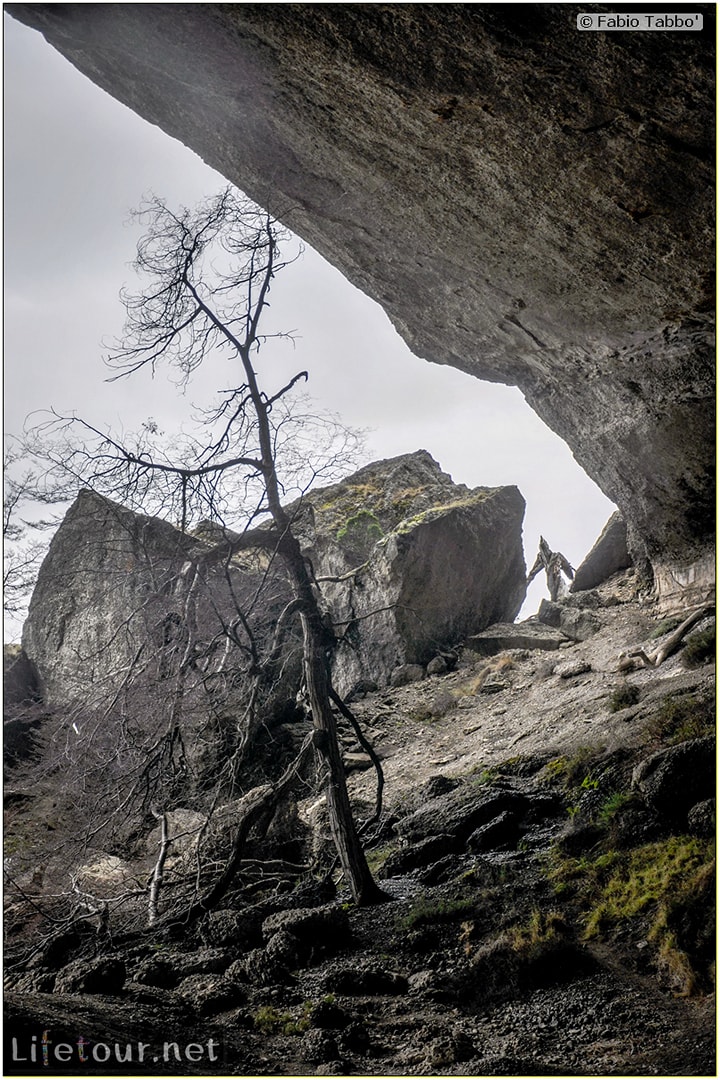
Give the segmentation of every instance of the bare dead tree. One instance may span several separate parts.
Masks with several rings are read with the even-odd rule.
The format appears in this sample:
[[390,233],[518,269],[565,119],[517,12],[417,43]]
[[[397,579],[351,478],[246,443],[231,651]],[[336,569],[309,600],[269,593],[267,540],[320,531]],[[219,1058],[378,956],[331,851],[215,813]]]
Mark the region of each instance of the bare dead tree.
[[49,508],[60,503],[67,503],[68,492],[62,485],[46,484],[44,475],[39,474],[26,460],[21,444],[8,436],[4,449],[3,466],[4,487],[3,496],[3,608],[6,616],[19,621],[24,613],[42,560],[47,550],[49,531],[57,527],[58,514],[48,516]]
[[[272,281],[285,264],[280,254],[284,233],[272,217],[228,189],[195,210],[172,211],[162,200],[153,197],[139,213],[148,230],[139,244],[135,269],[149,280],[143,291],[122,293],[127,315],[124,333],[107,360],[119,379],[145,368],[171,364],[184,383],[216,350],[229,357],[237,373],[230,388],[219,393],[219,403],[201,414],[201,433],[175,441],[168,451],[150,423],[131,444],[75,417],[51,417],[50,428],[67,436],[63,445],[47,450],[47,428],[40,431],[51,466],[93,488],[121,496],[126,505],[171,515],[184,533],[200,515],[216,525],[215,542],[199,551],[190,551],[176,586],[185,634],[174,655],[175,690],[163,735],[156,737],[150,760],[168,763],[178,751],[179,713],[187,705],[189,680],[209,694],[224,674],[216,653],[229,640],[248,657],[245,674],[256,676],[270,673],[281,656],[283,636],[296,624],[301,635],[303,682],[313,725],[312,743],[323,773],[331,830],[347,885],[356,904],[369,904],[385,898],[369,871],[352,813],[337,733],[329,666],[335,632],[324,611],[319,588],[295,532],[296,520],[286,509],[289,494],[297,495],[345,457],[345,447],[320,457],[324,464],[309,468],[308,442],[320,432],[337,443],[338,426],[305,417],[289,402],[308,373],[299,372],[282,384],[264,389],[258,373],[260,354],[270,337],[261,329]],[[247,596],[220,620],[222,630],[214,643],[198,640],[197,599],[211,575],[230,572],[239,555],[260,552],[267,568],[282,565],[291,593],[275,626],[275,636],[264,656],[247,619]],[[224,883],[238,860],[234,853],[220,878]],[[148,779],[147,760],[134,792]],[[151,896],[151,910],[157,914],[157,896]]]
[[553,552],[545,539],[540,537],[538,554],[534,563],[527,576],[527,586],[531,583],[540,571],[545,570],[548,588],[551,600],[556,601],[563,593],[565,586],[563,580],[563,575],[570,580],[574,579],[575,572],[566,557],[560,552]]

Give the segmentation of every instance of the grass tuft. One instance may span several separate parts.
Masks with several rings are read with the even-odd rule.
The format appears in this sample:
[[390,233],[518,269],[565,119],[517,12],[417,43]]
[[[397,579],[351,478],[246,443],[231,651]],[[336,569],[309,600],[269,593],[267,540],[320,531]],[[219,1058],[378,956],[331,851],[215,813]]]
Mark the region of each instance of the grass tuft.
[[475,907],[475,901],[469,898],[462,898],[454,900],[442,899],[435,901],[430,900],[426,897],[419,897],[413,904],[407,915],[398,921],[398,928],[402,930],[411,930],[419,926],[442,922],[452,922],[473,911]]

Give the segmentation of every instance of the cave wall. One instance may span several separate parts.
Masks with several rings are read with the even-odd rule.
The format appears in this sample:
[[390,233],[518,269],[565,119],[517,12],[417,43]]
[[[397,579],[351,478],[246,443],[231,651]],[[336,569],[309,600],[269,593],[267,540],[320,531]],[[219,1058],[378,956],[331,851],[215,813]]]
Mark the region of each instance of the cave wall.
[[252,197],[266,205],[382,305],[417,355],[487,379],[517,385],[544,421],[564,438],[580,463],[624,514],[634,556],[651,559],[658,584],[682,580],[707,558],[714,530],[714,357],[712,329],[714,246],[714,6],[699,3],[706,24],[702,33],[581,33],[574,28],[580,5],[421,4],[39,4],[6,4],[8,12],[37,29],[74,64],[107,91],[190,147]]

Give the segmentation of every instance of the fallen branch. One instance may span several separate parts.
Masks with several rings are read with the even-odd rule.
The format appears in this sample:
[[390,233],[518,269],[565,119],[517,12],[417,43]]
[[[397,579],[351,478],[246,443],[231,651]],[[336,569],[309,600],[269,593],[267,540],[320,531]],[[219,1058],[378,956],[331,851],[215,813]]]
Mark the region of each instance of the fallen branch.
[[167,816],[165,812],[152,811],[154,817],[160,821],[161,831],[159,854],[153,872],[149,891],[148,912],[148,925],[152,926],[156,923],[158,915],[158,900],[163,881],[163,871],[170,846],[172,842],[168,835]]
[[627,670],[627,660],[638,658],[646,668],[655,668],[659,666],[679,648],[688,632],[705,617],[714,611],[714,604],[706,604],[692,612],[664,641],[655,652],[648,654],[640,646],[620,655],[620,670]]
[[361,572],[367,568],[369,564],[369,560],[366,560],[364,563],[341,575],[337,576],[326,576],[316,577],[315,580],[318,583],[340,583],[351,579],[355,577]]

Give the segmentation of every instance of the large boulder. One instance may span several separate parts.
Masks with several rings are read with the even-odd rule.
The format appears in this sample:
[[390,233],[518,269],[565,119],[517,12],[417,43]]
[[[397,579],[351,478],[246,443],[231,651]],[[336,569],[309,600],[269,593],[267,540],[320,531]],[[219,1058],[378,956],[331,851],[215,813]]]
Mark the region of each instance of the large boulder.
[[464,842],[476,830],[496,819],[506,811],[517,813],[527,809],[528,801],[525,795],[515,790],[490,788],[478,791],[471,786],[464,786],[456,791],[452,791],[432,799],[419,809],[398,821],[394,826],[395,832],[405,840],[414,843],[440,835],[447,835]]
[[185,144],[254,198],[289,208],[287,223],[378,302],[418,355],[483,378],[519,386],[530,405],[569,445],[578,461],[624,514],[634,555],[651,557],[659,590],[692,584],[715,533],[713,344],[715,8],[703,3],[704,30],[685,34],[578,32],[576,4],[324,4],[266,4],[97,4],[11,3],[5,9],[40,31],[75,65],[108,92]]
[[574,579],[570,586],[570,593],[591,589],[607,580],[613,574],[632,565],[632,560],[628,550],[626,523],[619,512],[615,512],[609,519],[595,544],[576,571]]
[[[64,517],[40,569],[23,632],[23,649],[38,672],[43,702],[62,705],[93,698],[96,704],[119,687],[140,679],[145,685],[165,683],[175,674],[181,661],[197,656],[208,669],[210,644],[224,625],[237,616],[236,604],[249,606],[264,578],[259,557],[252,552],[234,560],[229,569],[211,567],[198,581],[190,582],[183,572],[192,557],[201,557],[210,545],[162,520],[139,514],[88,490],[82,490]],[[262,596],[262,605],[255,604],[254,632],[261,639],[269,636],[275,620],[288,598],[275,579]],[[244,665],[240,649],[234,651],[234,663],[223,662],[227,674]]]
[[306,517],[304,541],[340,637],[334,660],[334,678],[340,692],[348,692],[369,679],[382,686],[390,682],[397,668],[426,664],[445,648],[450,647],[497,621],[515,619],[525,595],[525,566],[522,548],[523,498],[515,487],[469,489],[453,482],[427,451],[423,450],[368,465],[339,484],[309,494],[312,513]]
[[648,807],[662,820],[679,827],[686,826],[689,812],[699,801],[712,798],[715,794],[716,752],[714,736],[684,742],[656,752],[643,760],[634,769],[632,779],[633,789],[641,794]]
[[473,635],[465,640],[465,648],[483,657],[490,657],[505,651],[515,649],[553,651],[558,649],[570,639],[560,630],[542,624],[533,620],[526,620],[518,624],[506,623],[492,624],[489,628]]
[[[160,744],[170,731],[176,732],[176,749],[192,792],[213,780],[248,731],[251,739],[261,720],[270,725],[294,714],[302,654],[295,628],[290,628],[281,657],[257,684],[249,676],[252,643],[267,644],[291,592],[281,572],[268,572],[267,557],[260,551],[243,552],[231,560],[201,561],[214,545],[174,528],[170,523],[134,512],[92,492],[82,491],[66,514],[42,564],[23,631],[23,648],[37,671],[44,706],[64,725],[72,745],[82,743],[82,758],[90,770],[92,760],[103,761],[102,742],[129,740],[139,768],[144,746]],[[225,631],[230,624],[236,627],[235,637]]]
[[554,602],[543,598],[537,613],[537,620],[546,626],[556,628],[569,639],[573,641],[584,641],[598,632],[602,624],[600,619],[590,610],[568,604],[562,601]]

